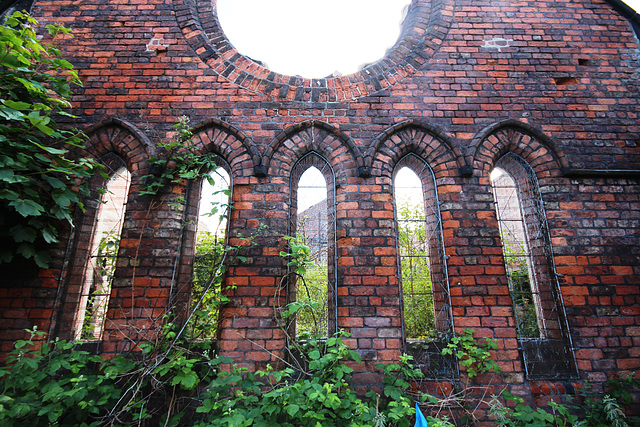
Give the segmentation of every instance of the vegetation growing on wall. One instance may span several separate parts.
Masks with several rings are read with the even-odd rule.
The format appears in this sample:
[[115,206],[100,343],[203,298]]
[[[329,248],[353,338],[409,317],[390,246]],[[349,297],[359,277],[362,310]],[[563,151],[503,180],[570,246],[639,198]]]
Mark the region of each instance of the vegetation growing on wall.
[[431,275],[428,250],[429,240],[425,227],[424,208],[421,203],[413,204],[402,200],[397,207],[397,217],[403,219],[398,221],[398,243],[400,254],[400,263],[403,292],[405,335],[408,339],[424,338],[430,336],[435,330],[435,316],[433,300]]
[[[0,240],[7,243],[0,246],[0,263],[10,262],[17,256],[34,260],[39,267],[47,267],[50,260],[47,250],[49,245],[58,241],[59,222],[65,221],[71,224],[74,206],[84,209],[80,199],[88,194],[88,184],[79,180],[92,176],[99,166],[88,158],[72,159],[69,155],[69,147],[80,147],[87,138],[77,130],[64,130],[57,125],[56,116],[70,116],[65,110],[70,107],[71,86],[81,84],[73,65],[61,57],[60,51],[52,44],[40,39],[36,31],[37,21],[23,12],[14,12],[0,27]],[[68,34],[69,30],[59,25],[46,25],[50,40]]]
[[[359,354],[345,345],[343,338],[349,335],[341,332],[326,340],[308,339],[301,348],[308,364],[303,371],[287,368],[277,371],[271,368],[253,373],[233,364],[231,359],[216,356],[206,347],[197,347],[183,341],[174,341],[176,326],[168,323],[157,342],[140,343],[141,352],[136,355],[120,355],[108,360],[81,350],[76,344],[60,341],[34,346],[33,338],[41,332],[31,330],[31,339],[17,341],[13,351],[0,371],[0,421],[4,425],[121,425],[145,423],[149,425],[244,426],[413,426],[414,402],[420,403],[431,426],[448,426],[468,422],[473,419],[453,418],[444,409],[451,404],[450,397],[437,397],[416,391],[415,384],[423,375],[412,366],[410,356],[403,356],[398,363],[378,365],[383,379],[379,393],[371,389],[363,399],[350,388],[350,376],[354,369],[344,362],[360,363]],[[630,391],[638,387],[640,383],[632,378],[608,381],[606,395],[588,395],[580,400],[582,407],[552,403],[549,411],[524,405],[522,399],[505,392],[502,396],[494,396],[489,404],[492,414],[498,426],[579,426],[583,427],[639,425],[639,420],[625,417],[623,409],[631,404]],[[449,348],[468,369],[469,376],[496,369],[488,349],[483,343],[472,338],[471,330],[451,341]],[[463,414],[474,408],[473,389],[459,404]]]

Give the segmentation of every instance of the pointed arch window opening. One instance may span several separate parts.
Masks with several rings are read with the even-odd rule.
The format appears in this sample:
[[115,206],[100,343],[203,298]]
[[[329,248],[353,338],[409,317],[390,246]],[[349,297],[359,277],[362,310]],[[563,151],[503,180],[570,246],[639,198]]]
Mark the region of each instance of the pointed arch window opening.
[[80,308],[76,321],[75,334],[74,338],[87,341],[96,341],[102,339],[111,289],[115,273],[119,248],[131,178],[130,172],[125,167],[121,167],[114,172],[104,188],[92,235],[89,257],[84,275],[84,283],[80,297]]
[[535,173],[526,161],[516,154],[509,152],[498,161],[491,175],[491,179],[505,262],[521,351],[528,379],[572,377],[577,376],[577,367],[573,350],[573,346],[555,267],[544,205]]
[[228,222],[231,206],[231,199],[232,179],[225,167],[219,166],[213,171],[209,172],[208,177],[202,180],[195,235],[195,243],[190,302],[190,313],[197,309],[197,315],[189,323],[189,335],[192,340],[206,340],[217,339],[219,331],[220,307],[225,301],[223,286],[223,270],[218,267],[224,262],[228,232]]
[[311,152],[300,159],[293,168],[291,176],[291,187],[289,235],[310,248],[309,258],[310,262],[301,278],[295,276],[292,266],[288,266],[287,294],[289,303],[296,302],[301,303],[302,307],[294,318],[288,319],[288,328],[291,339],[303,339],[309,336],[327,337],[336,332],[337,306],[336,279],[335,268],[337,264],[335,233],[335,174],[327,160],[315,152]]
[[517,186],[512,177],[505,171],[496,166],[491,175],[493,189],[506,269],[514,306],[514,310],[519,338],[543,338],[547,330],[544,317],[540,310],[541,306],[540,294],[535,277],[525,222]]
[[393,174],[394,208],[398,233],[397,244],[404,344],[406,352],[414,357],[414,361],[428,379],[455,378],[458,372],[457,363],[451,358],[442,356],[441,352],[453,333],[453,321],[440,213],[435,177],[430,167],[418,156],[409,154],[397,164]]

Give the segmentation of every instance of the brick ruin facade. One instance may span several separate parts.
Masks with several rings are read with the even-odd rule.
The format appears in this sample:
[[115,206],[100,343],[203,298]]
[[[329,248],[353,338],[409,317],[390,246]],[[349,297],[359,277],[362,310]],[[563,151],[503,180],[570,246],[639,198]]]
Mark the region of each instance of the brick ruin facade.
[[[61,40],[62,53],[76,66],[84,85],[73,98],[75,122],[90,137],[85,154],[100,159],[115,170],[123,164],[132,175],[114,282],[99,352],[111,353],[129,350],[132,341],[152,335],[167,310],[184,315],[189,296],[200,185],[184,181],[155,199],[138,195],[141,177],[149,173],[149,157],[159,154],[158,143],[174,136],[173,124],[185,114],[194,126],[193,144],[203,152],[215,152],[232,178],[232,212],[227,232],[231,246],[258,230],[254,245],[245,249],[246,262],[231,264],[227,275],[230,303],[222,309],[218,344],[220,352],[251,368],[263,367],[285,354],[286,339],[273,320],[273,305],[281,304],[287,295],[274,296],[287,267],[280,257],[294,207],[290,206],[298,162],[310,153],[334,172],[327,181],[335,208],[335,285],[333,325],[352,333],[347,341],[365,360],[353,377],[357,388],[377,383],[374,364],[396,361],[408,345],[403,338],[393,193],[393,171],[411,155],[434,173],[444,252],[440,265],[449,293],[451,322],[457,331],[472,327],[477,335],[498,339],[496,358],[503,370],[495,387],[507,385],[515,393],[541,404],[552,395],[570,393],[586,380],[600,388],[607,379],[640,370],[640,46],[633,28],[640,26],[640,18],[613,0],[504,1],[466,0],[413,0],[398,41],[385,57],[350,76],[313,79],[280,75],[236,51],[220,29],[213,0],[35,0],[31,12],[42,24],[60,22],[73,29],[74,38]],[[567,327],[560,332],[569,365],[536,376],[526,374],[526,346],[518,339],[490,177],[491,171],[508,152],[517,155],[536,178],[546,217],[551,255],[537,261],[548,270],[544,280],[558,283],[562,298],[555,310]],[[90,202],[86,213],[77,212],[77,227],[67,232],[50,268],[36,272],[18,265],[5,269],[0,290],[0,336],[4,352],[33,325],[61,339],[73,337],[98,205]],[[92,186],[97,189],[105,183],[98,176]],[[174,208],[180,198],[187,199],[183,208]]]

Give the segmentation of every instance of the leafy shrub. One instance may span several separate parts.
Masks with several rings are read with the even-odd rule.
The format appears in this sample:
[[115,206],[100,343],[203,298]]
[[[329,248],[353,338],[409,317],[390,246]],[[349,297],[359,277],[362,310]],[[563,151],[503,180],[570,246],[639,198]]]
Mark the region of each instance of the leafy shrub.
[[44,334],[33,330],[29,339],[16,341],[14,350],[7,359],[7,365],[0,369],[0,422],[4,425],[97,425],[105,407],[113,405],[122,394],[122,390],[115,381],[111,371],[99,368],[104,364],[103,358],[78,349],[74,344],[62,341],[51,343],[42,343],[39,349],[33,350],[33,337]]
[[[297,426],[301,425],[318,426],[410,426],[409,418],[414,412],[412,401],[406,393],[410,385],[409,380],[422,374],[418,371],[411,369],[407,356],[398,364],[382,366],[385,376],[384,392],[382,397],[370,392],[368,401],[360,399],[349,386],[350,375],[354,370],[343,362],[350,360],[360,363],[360,357],[343,342],[342,337],[348,335],[343,332],[325,340],[318,336],[307,340],[303,344],[305,355],[308,359],[308,371],[302,372],[289,368],[279,371],[268,370],[251,373],[237,366],[230,372],[220,372],[205,392],[203,404],[196,410],[204,416],[199,426]],[[222,360],[218,359],[212,362],[217,364]],[[222,359],[226,364],[231,360]]]

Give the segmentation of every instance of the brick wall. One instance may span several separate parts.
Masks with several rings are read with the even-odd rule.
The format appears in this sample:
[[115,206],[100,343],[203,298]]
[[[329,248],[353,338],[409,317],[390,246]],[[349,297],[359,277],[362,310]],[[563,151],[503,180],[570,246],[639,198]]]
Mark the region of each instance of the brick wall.
[[[640,369],[640,178],[639,121],[640,47],[629,22],[602,0],[530,1],[438,0],[413,2],[400,39],[384,58],[353,75],[326,79],[307,79],[276,74],[237,52],[222,33],[210,0],[157,0],[111,1],[35,0],[33,13],[42,23],[61,22],[72,28],[75,38],[61,40],[62,51],[78,69],[84,85],[74,98],[75,126],[85,129],[90,138],[86,154],[99,158],[114,152],[133,175],[116,275],[102,346],[104,352],[122,351],[130,346],[124,335],[140,340],[153,334],[169,306],[181,315],[186,310],[194,234],[182,226],[197,216],[197,185],[183,182],[155,199],[138,195],[140,178],[150,171],[146,160],[157,152],[157,144],[173,136],[172,125],[185,114],[196,128],[193,142],[202,152],[213,151],[225,160],[232,176],[234,209],[228,225],[231,245],[260,230],[253,246],[244,251],[248,261],[230,266],[227,282],[236,286],[223,312],[219,345],[222,352],[251,368],[274,362],[285,353],[285,337],[273,320],[273,308],[288,297],[275,291],[287,269],[278,255],[288,230],[292,167],[305,155],[313,151],[327,160],[335,175],[337,263],[337,325],[353,334],[348,343],[361,351],[366,364],[358,368],[355,379],[361,388],[379,382],[372,369],[376,363],[397,360],[403,348],[392,190],[392,169],[410,152],[422,158],[434,172],[439,197],[454,327],[475,329],[477,335],[498,338],[496,357],[504,371],[499,382],[529,399],[571,391],[566,380],[530,382],[524,377],[489,176],[494,164],[508,151],[525,159],[537,175],[548,218],[552,247],[578,367],[577,381],[588,380],[600,388],[607,378]],[[29,275],[24,268],[11,267],[0,289],[0,325],[3,351],[31,325],[65,338],[74,313],[91,216],[91,210],[55,251],[53,268]],[[185,208],[171,207],[181,196],[189,200]]]

